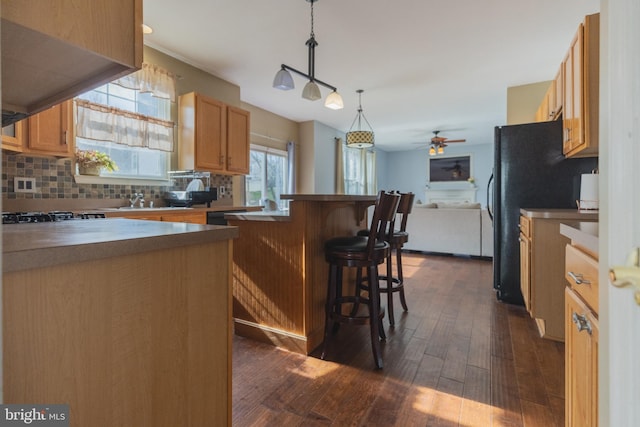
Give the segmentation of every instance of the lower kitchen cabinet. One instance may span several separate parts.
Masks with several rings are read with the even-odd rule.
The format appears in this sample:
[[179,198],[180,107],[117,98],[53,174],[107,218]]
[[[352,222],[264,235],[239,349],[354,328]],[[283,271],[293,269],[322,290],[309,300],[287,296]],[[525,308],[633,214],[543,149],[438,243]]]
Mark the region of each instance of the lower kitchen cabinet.
[[536,323],[541,337],[559,341],[564,341],[565,330],[564,325],[564,289],[565,247],[569,242],[568,238],[560,234],[560,223],[569,220],[597,221],[597,214],[579,214],[577,210],[561,209],[550,210],[534,209],[522,209],[520,219],[520,247],[521,289],[527,310]]
[[[599,288],[597,242],[593,235],[597,236],[597,226],[593,224],[583,224],[578,228],[583,234],[576,233],[575,229],[563,224],[562,233],[571,238],[571,243],[566,245],[565,266],[565,277],[567,286],[565,291],[565,426],[570,427],[594,427],[598,425],[598,355],[599,351],[598,296]],[[581,242],[588,229],[591,234],[591,245]]]
[[595,315],[573,290],[566,288],[565,293],[565,422],[567,427],[584,427],[597,426],[598,414],[598,321]]
[[[4,335],[3,358],[3,403],[67,403],[70,409],[69,426],[204,427],[231,426],[232,374],[231,279],[232,241],[238,231],[191,225],[180,227],[148,221],[122,221],[105,219],[43,223],[31,232],[28,224],[19,238],[3,230],[5,269],[2,274]],[[41,266],[31,265],[33,258],[54,260]],[[31,245],[26,252],[16,241],[27,240]]]
[[200,212],[188,212],[186,213],[182,213],[162,214],[161,221],[178,222],[200,224],[206,224],[206,213]]

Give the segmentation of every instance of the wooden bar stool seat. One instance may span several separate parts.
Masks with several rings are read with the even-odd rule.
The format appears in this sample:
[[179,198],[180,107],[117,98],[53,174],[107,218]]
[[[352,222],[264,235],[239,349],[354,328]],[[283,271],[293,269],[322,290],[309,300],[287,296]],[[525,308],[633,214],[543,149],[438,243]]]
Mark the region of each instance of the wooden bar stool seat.
[[[382,324],[384,312],[381,308],[378,278],[378,265],[384,262],[387,258],[390,248],[386,235],[389,223],[393,220],[400,199],[399,195],[379,192],[368,236],[349,236],[333,238],[325,242],[325,258],[329,265],[329,275],[325,313],[325,330],[321,358],[325,358],[332,331],[336,332],[339,323],[362,324],[370,325],[371,342],[375,365],[379,369],[383,367],[382,355],[380,341],[386,338]],[[343,286],[343,267],[356,267],[359,273],[364,267],[367,271],[368,277],[368,292],[366,297],[359,292],[360,287],[357,283],[353,289],[358,291],[351,294],[345,294]],[[366,307],[366,313],[360,314],[359,307]],[[361,279],[360,273],[357,280]]]

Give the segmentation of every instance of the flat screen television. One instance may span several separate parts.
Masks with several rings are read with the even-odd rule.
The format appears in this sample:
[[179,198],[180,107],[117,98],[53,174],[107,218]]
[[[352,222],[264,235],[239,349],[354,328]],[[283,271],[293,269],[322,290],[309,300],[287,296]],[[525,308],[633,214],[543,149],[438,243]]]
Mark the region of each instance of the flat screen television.
[[465,182],[472,176],[471,171],[471,155],[458,155],[456,156],[438,156],[429,158],[429,182]]

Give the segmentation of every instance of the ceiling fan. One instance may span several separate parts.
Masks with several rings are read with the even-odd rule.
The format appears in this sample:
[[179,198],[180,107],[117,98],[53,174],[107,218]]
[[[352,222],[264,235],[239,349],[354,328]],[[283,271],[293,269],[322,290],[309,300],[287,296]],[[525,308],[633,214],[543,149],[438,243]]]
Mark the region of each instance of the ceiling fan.
[[440,132],[439,130],[435,130],[433,131],[434,135],[431,139],[431,145],[446,147],[448,142],[449,143],[453,143],[466,142],[466,139],[450,140],[450,139],[438,136]]
[[431,139],[431,146],[429,149],[429,153],[432,157],[437,154],[444,154],[444,148],[450,143],[456,143],[465,142],[465,139],[451,140],[450,139],[438,136],[440,132],[439,130],[433,130],[434,135]]

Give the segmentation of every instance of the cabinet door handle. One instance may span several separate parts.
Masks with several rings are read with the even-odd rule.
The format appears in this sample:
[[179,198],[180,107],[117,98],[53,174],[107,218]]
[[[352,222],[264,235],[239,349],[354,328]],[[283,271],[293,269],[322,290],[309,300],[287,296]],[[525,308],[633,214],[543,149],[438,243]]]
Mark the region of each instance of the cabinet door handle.
[[62,139],[63,145],[68,145],[68,131],[66,130],[64,131],[63,132]]
[[224,165],[224,155],[220,155],[219,165],[220,163],[220,165]]
[[591,284],[589,280],[585,280],[582,274],[569,271],[567,273],[574,281],[576,285],[584,284],[588,285]]
[[590,335],[592,334],[592,328],[590,322],[586,317],[585,315],[580,315],[575,312],[573,312],[572,319],[577,328],[578,332],[585,331]]

